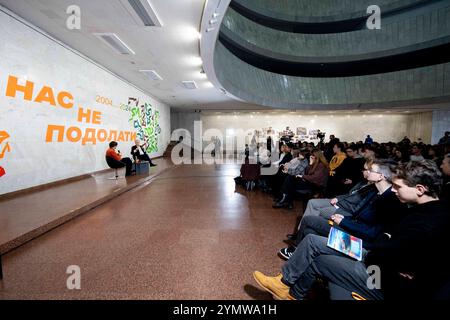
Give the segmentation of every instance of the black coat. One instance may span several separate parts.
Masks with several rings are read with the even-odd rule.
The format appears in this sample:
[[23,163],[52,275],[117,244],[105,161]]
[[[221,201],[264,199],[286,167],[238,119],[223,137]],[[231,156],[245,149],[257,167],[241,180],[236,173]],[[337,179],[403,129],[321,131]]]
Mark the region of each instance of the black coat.
[[[135,144],[131,149],[131,155],[132,155],[134,160],[136,160],[142,154],[139,151],[138,147]],[[141,151],[143,156],[147,155],[148,156],[143,146],[140,146]]]
[[[448,236],[450,225],[450,215],[447,202],[441,201],[432,201],[427,203],[411,207],[405,217],[391,233],[391,238],[383,234],[377,240],[365,258],[365,265],[378,265],[381,270],[381,287],[386,299],[431,299],[446,284],[450,282],[450,263],[448,257],[449,248],[448,241]],[[412,279],[406,278],[399,273],[413,275]]]

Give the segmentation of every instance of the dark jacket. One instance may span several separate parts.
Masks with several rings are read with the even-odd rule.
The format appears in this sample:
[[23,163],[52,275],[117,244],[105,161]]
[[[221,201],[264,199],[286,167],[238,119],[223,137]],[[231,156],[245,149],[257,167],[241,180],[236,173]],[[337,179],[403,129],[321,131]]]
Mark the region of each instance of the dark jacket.
[[446,200],[444,201],[450,202],[450,178],[446,177],[444,180],[444,183],[442,187],[441,193],[439,197],[442,200]]
[[[339,167],[335,171],[335,178],[342,184],[345,179],[349,179],[352,180],[352,186],[356,185],[359,182],[365,180],[362,172],[364,165],[366,161],[364,158],[353,158],[347,157]],[[347,185],[343,185],[344,187]],[[351,188],[349,187],[347,190]]]
[[354,213],[352,217],[345,217],[338,226],[340,227],[352,235],[362,239],[363,241],[363,246],[367,249],[371,248],[371,243],[377,238],[382,231],[384,231],[392,225],[396,225],[403,215],[406,206],[399,201],[396,195],[392,191],[390,187],[381,195],[377,194],[362,208]]
[[345,216],[351,214],[360,210],[367,205],[377,193],[378,192],[374,184],[368,184],[367,181],[362,181],[354,186],[349,193],[342,195],[337,196],[338,201],[337,206],[340,208],[336,210],[336,214],[340,214]]
[[[286,153],[283,158],[280,162],[279,165],[285,164],[289,162],[293,159],[293,155],[289,152],[290,153]],[[280,156],[281,158],[281,155]]]
[[[407,214],[391,233],[389,238],[386,234],[381,234],[367,255],[364,261],[366,265],[378,265],[381,270],[381,286],[386,299],[431,299],[441,287],[450,281],[450,263],[448,257],[449,248],[448,243],[448,236],[450,225],[450,214],[446,203],[442,201],[432,201],[427,203],[413,206],[407,210]],[[408,279],[400,275],[400,273],[412,275],[413,279]]]
[[[140,153],[138,147],[135,144],[131,149],[131,153],[133,157],[134,161],[135,160],[140,156]],[[141,145],[139,148],[140,148],[142,155],[147,155],[147,154],[144,147]]]

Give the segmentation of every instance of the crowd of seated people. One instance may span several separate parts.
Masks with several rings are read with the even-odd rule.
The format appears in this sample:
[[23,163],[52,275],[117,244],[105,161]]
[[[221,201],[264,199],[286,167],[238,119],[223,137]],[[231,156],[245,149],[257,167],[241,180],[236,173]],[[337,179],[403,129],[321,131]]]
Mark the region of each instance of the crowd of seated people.
[[[450,144],[427,145],[421,142],[412,142],[406,137],[398,143],[378,143],[373,141],[346,143],[332,136],[329,143],[316,146],[310,143],[303,143],[298,146],[301,150],[295,152],[297,162],[309,159],[303,174],[289,174],[290,162],[285,163],[277,174],[280,186],[274,208],[293,208],[292,201],[296,191],[305,189],[322,196],[309,198],[306,203],[306,207],[295,233],[288,235],[286,241],[289,245],[278,252],[279,257],[287,261],[277,276],[268,276],[256,270],[253,275],[259,286],[273,295],[275,299],[292,300],[307,300],[316,283],[326,284],[331,299],[381,300],[406,299],[450,299],[450,261],[440,258],[447,250],[447,234],[450,227]],[[357,259],[327,246],[331,228],[343,231],[362,240],[362,259]],[[373,280],[369,269],[374,265],[380,274],[381,282],[371,286],[367,284]]]
[[[392,161],[375,159],[372,163],[366,162],[365,175],[369,189],[355,197],[363,200],[360,206],[353,200],[353,205],[345,204],[351,209],[339,210],[340,199],[331,199],[329,205],[324,202],[309,205],[309,211],[302,221],[294,250],[283,250],[283,257],[288,260],[278,276],[267,276],[258,271],[254,271],[254,278],[259,285],[278,299],[299,300],[306,299],[317,279],[327,282],[331,297],[335,299],[372,299],[376,300],[427,299],[449,299],[450,295],[450,262],[441,256],[447,252],[447,235],[450,224],[450,208],[448,200],[441,190],[443,186],[442,176],[446,172],[450,155],[446,157],[442,165],[443,173],[433,160],[412,161],[396,165]],[[361,262],[328,246],[327,234],[332,227],[340,229],[362,240],[363,249]],[[371,275],[367,268],[374,266],[378,268],[380,283],[370,286]],[[353,194],[347,194],[341,200],[346,201]],[[331,209],[334,202],[339,208]]]
[[[439,167],[444,159],[444,155],[450,153],[450,144],[427,145],[422,142],[413,142],[406,136],[399,142],[378,143],[371,138],[370,143],[356,142],[343,142],[337,137],[330,135],[330,140],[327,144],[320,143],[316,145],[312,142],[304,142],[295,144],[280,142],[280,160],[270,163],[270,153],[261,145],[258,149],[258,165],[267,167],[271,165],[276,167],[277,173],[273,175],[255,177],[255,186],[259,186],[265,192],[272,193],[274,200],[274,208],[293,208],[292,195],[301,194],[301,190],[308,189],[316,195],[321,195],[328,198],[332,198],[346,193],[363,180],[363,167],[366,160],[370,158],[390,159],[398,164],[426,159],[434,161]],[[324,157],[317,157],[318,162],[322,163],[318,171],[311,171],[312,163],[305,168],[303,164],[298,168],[298,156],[307,159],[302,162],[311,161],[312,150],[320,150]],[[327,179],[307,188],[304,184],[311,183],[310,176],[312,172],[317,175],[325,170],[324,166],[327,171]],[[292,174],[296,169],[297,173]],[[310,171],[307,175],[305,171]]]

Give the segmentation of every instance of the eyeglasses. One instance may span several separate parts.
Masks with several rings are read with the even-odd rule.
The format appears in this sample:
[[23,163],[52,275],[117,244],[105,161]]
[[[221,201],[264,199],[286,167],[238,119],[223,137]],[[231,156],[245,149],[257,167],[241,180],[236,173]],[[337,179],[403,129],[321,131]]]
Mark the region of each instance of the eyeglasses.
[[372,173],[383,174],[383,173],[371,170],[372,169],[365,169],[365,168],[362,170],[363,172],[368,171],[370,173]]

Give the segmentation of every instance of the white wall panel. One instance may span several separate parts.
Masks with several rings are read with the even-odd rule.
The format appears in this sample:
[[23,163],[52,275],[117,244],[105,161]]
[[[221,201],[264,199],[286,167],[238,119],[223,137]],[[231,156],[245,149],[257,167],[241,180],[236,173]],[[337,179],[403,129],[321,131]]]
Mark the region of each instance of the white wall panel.
[[[148,130],[160,127],[159,133],[145,132],[145,138],[155,141],[151,156],[161,156],[170,140],[170,108],[154,99],[91,61],[24,23],[0,11],[0,130],[4,138],[0,138],[0,165],[6,173],[0,177],[0,194],[6,193],[88,173],[107,168],[104,157],[108,141],[93,143],[69,142],[65,136],[63,142],[46,142],[47,125],[60,125],[67,127],[89,128],[133,132],[139,132],[134,123],[138,117],[141,122],[144,117],[136,116],[132,119],[132,111],[125,109],[130,97],[139,99],[139,107],[147,103],[146,109],[150,120],[146,126]],[[22,85],[27,80],[34,83],[33,100],[43,86],[50,86],[55,93],[62,91],[70,92],[73,96],[74,107],[67,109],[44,102],[25,101],[23,93],[19,92],[15,97],[6,97],[9,75],[21,78]],[[101,112],[101,125],[77,121],[79,107]],[[119,149],[128,157],[133,142],[129,141],[119,141]],[[107,105],[96,102],[98,95],[112,100],[112,105]]]

